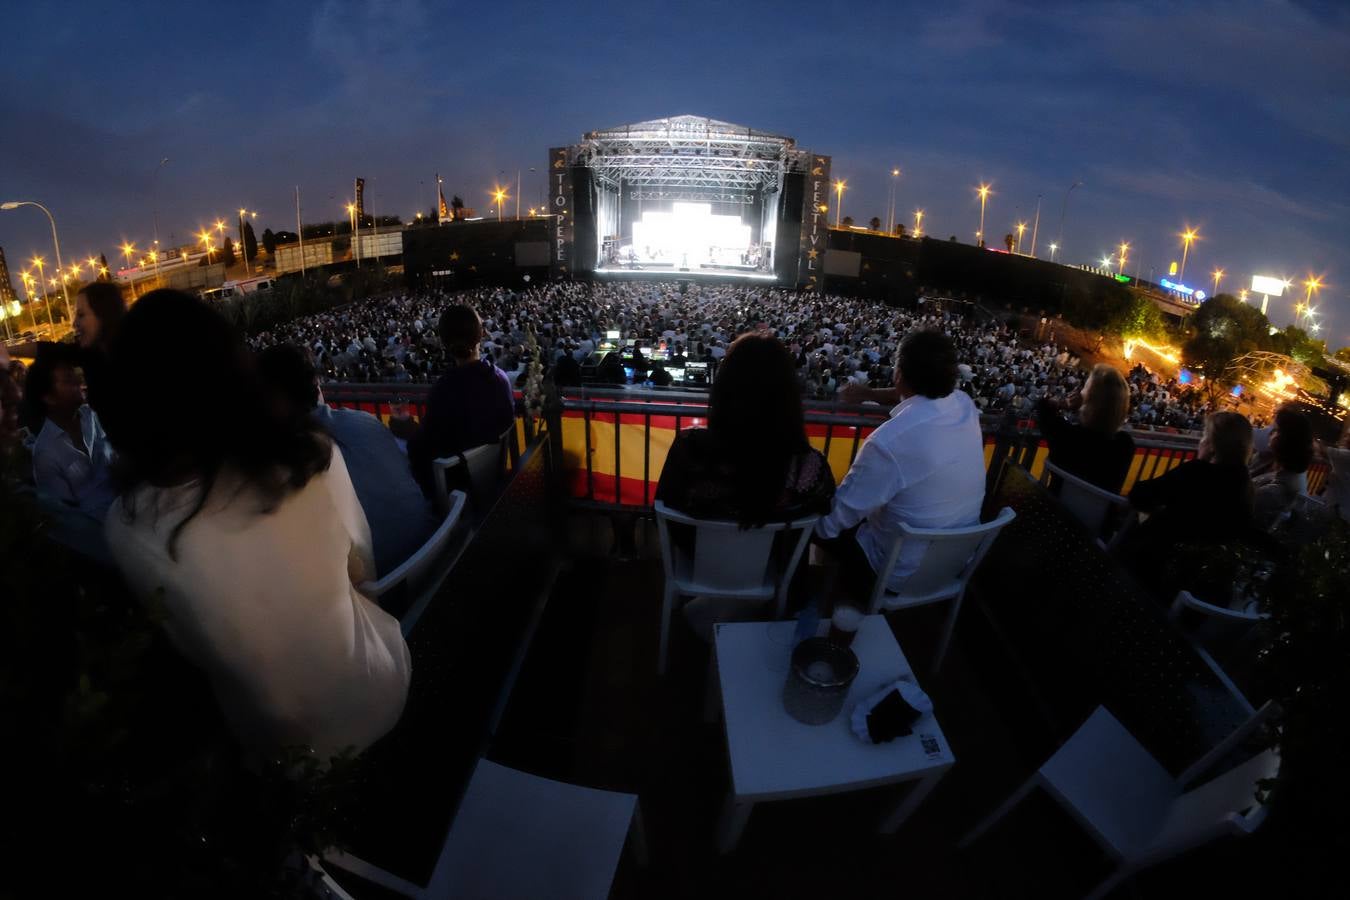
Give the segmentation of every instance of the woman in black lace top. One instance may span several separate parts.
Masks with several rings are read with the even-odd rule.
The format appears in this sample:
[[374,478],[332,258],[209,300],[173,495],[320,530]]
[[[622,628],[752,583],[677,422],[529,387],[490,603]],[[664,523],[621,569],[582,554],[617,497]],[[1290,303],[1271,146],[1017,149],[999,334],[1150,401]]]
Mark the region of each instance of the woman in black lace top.
[[747,527],[828,512],[836,484],[823,454],[810,447],[806,437],[800,391],[791,354],[776,338],[766,334],[745,334],[732,344],[718,369],[710,397],[708,427],[682,430],[672,444],[658,484],[655,498],[674,509],[699,518],[732,519]]

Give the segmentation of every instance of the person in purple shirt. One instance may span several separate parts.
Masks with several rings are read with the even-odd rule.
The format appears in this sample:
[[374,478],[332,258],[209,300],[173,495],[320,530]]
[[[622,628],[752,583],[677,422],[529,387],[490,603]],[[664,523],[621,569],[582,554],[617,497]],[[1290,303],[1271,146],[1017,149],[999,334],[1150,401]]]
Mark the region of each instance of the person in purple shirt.
[[434,385],[428,397],[426,412],[420,426],[408,439],[408,454],[414,476],[429,497],[434,489],[432,460],[452,456],[472,448],[494,442],[514,423],[514,397],[509,377],[490,361],[481,358],[480,347],[483,336],[482,322],[473,307],[458,305],[446,308],[439,321],[438,332],[452,365]]

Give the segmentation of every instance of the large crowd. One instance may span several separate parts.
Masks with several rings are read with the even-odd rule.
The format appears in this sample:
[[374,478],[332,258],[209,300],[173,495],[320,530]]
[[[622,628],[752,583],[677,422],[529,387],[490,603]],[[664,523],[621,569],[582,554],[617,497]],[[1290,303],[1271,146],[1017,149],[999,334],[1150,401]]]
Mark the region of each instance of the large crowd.
[[[18,478],[7,464],[0,487],[25,494],[45,512],[44,534],[87,557],[156,608],[172,645],[208,676],[229,730],[250,753],[301,744],[324,756],[370,745],[399,721],[413,662],[399,623],[369,585],[425,550],[432,533],[447,529],[443,462],[500,441],[516,427],[511,378],[535,351],[552,370],[592,353],[606,330],[718,363],[708,400],[707,428],[682,429],[661,469],[655,498],[694,517],[734,518],[746,527],[818,514],[815,539],[844,587],[836,602],[861,602],[878,583],[899,590],[926,550],[900,528],[966,528],[978,525],[987,487],[981,413],[1002,410],[1035,415],[1058,468],[1109,493],[1123,491],[1135,452],[1126,419],[1185,426],[1205,416],[1196,458],[1133,486],[1127,503],[1149,516],[1122,557],[1146,576],[1172,553],[1179,533],[1209,544],[1250,539],[1278,527],[1306,494],[1314,447],[1312,421],[1296,409],[1282,408],[1264,435],[1235,411],[1206,412],[1193,393],[1138,366],[1127,376],[1103,363],[1087,369],[1049,338],[1025,343],[1006,322],[957,313],[937,300],[904,312],[866,301],[753,288],[559,284],[517,292],[490,288],[464,295],[396,295],[303,319],[254,340],[252,352],[209,304],[175,291],[152,291],[128,310],[113,284],[84,287],[76,301],[75,344],[39,344],[31,368],[0,371],[0,452],[29,457]],[[862,443],[847,475],[837,485],[828,462],[806,439],[802,397],[806,391],[883,404],[891,415]],[[321,393],[326,380],[387,379],[434,381],[421,422],[402,420],[399,435],[369,413],[330,409]],[[1330,498],[1349,516],[1350,449],[1325,451],[1337,477]]]
[[[325,380],[339,382],[430,383],[445,369],[446,355],[433,327],[444,308],[462,302],[478,308],[485,326],[482,354],[517,379],[529,362],[531,329],[546,368],[553,368],[566,356],[581,364],[601,346],[607,331],[654,348],[664,343],[674,359],[702,360],[716,366],[735,337],[748,331],[769,332],[781,340],[792,354],[802,393],[814,399],[851,399],[850,386],[883,387],[892,383],[894,352],[906,332],[935,327],[954,339],[960,359],[961,387],[984,413],[1014,412],[1029,417],[1041,399],[1065,400],[1080,392],[1088,373],[1077,356],[1050,336],[1024,337],[1017,329],[968,305],[924,297],[915,311],[895,310],[876,301],[740,285],[711,286],[620,282],[596,283],[558,282],[524,289],[487,288],[457,293],[395,293],[293,321],[253,339],[254,348],[291,343],[312,353]],[[1203,392],[1137,364],[1127,378],[1132,389],[1128,422],[1137,428],[1198,429],[1210,409]]]

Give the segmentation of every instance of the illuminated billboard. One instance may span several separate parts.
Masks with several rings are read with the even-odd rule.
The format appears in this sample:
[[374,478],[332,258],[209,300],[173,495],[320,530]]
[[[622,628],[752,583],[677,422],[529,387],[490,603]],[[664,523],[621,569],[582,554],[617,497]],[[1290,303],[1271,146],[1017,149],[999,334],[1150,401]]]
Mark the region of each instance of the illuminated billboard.
[[1251,292],[1278,298],[1283,294],[1285,287],[1285,279],[1269,276],[1255,275],[1252,279]]
[[1164,288],[1196,301],[1203,301],[1207,295],[1205,291],[1192,288],[1181,283],[1175,282],[1163,277],[1158,283]]

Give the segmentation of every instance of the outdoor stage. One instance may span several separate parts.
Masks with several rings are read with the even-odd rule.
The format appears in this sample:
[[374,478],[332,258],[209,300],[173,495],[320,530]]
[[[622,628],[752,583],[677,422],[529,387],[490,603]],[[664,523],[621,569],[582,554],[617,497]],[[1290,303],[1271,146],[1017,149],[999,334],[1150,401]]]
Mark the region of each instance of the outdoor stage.
[[747,267],[700,266],[684,268],[670,264],[656,263],[637,266],[613,265],[596,267],[593,274],[607,280],[648,280],[667,281],[678,280],[727,281],[767,283],[775,283],[778,279],[774,273],[754,270]]

